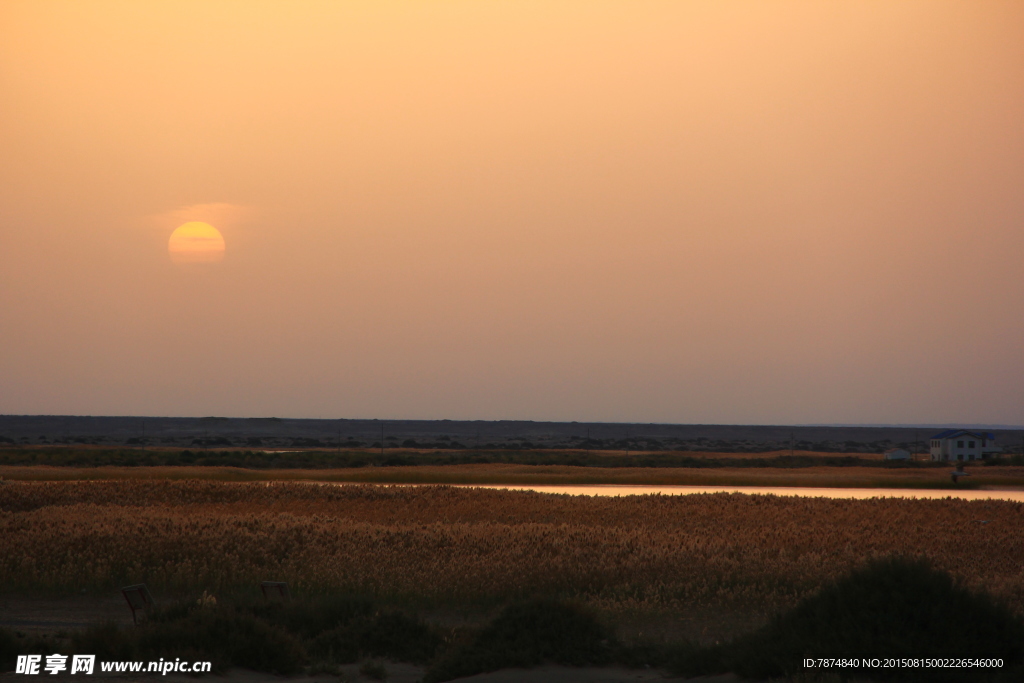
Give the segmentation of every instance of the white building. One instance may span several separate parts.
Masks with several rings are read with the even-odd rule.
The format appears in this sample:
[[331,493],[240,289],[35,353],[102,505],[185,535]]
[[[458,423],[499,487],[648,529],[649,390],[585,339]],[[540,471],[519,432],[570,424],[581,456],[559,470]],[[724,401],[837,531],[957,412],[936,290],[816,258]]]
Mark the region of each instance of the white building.
[[966,461],[983,459],[1001,451],[995,442],[994,433],[960,429],[949,429],[932,436],[930,442],[930,452],[932,461]]
[[886,460],[908,460],[911,458],[911,454],[908,450],[900,448],[896,448],[885,451],[884,456]]

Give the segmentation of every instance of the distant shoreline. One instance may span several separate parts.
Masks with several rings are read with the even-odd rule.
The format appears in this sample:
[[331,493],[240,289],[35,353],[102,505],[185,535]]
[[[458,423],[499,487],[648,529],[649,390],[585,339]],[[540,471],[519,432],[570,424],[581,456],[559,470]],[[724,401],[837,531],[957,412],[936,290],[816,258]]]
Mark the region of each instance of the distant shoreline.
[[953,484],[949,475],[951,467],[885,469],[870,467],[742,468],[685,468],[629,467],[611,468],[544,465],[493,464],[471,464],[319,469],[250,469],[238,467],[197,466],[92,467],[13,465],[0,466],[0,477],[7,481],[197,480],[247,482],[301,481],[364,484],[393,484],[567,486],[631,485],[650,486],[734,486],[966,490],[995,489],[1013,490],[1024,486],[1024,467],[969,467],[970,483]]
[[[150,448],[284,450],[340,449],[549,450],[573,449],[587,451],[761,453],[789,450],[836,454],[879,454],[894,447],[917,453],[927,452],[927,439],[947,425],[920,426],[826,425],[727,425],[587,422],[543,422],[524,420],[391,420],[353,419],[109,417],[0,415],[0,447],[146,447]],[[1024,429],[988,428],[1007,454],[1024,453]]]

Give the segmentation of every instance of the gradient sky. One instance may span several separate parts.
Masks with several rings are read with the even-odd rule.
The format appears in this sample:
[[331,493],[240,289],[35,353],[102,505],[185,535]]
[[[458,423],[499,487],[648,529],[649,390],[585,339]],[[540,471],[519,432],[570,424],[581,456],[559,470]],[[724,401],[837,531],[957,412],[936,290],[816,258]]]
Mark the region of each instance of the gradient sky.
[[[0,3],[0,413],[586,420],[701,423],[1024,423],[1024,2],[1012,1],[830,2],[554,2],[54,2]],[[228,248],[218,264],[174,264],[166,252],[170,232],[188,220],[207,221],[222,231]]]

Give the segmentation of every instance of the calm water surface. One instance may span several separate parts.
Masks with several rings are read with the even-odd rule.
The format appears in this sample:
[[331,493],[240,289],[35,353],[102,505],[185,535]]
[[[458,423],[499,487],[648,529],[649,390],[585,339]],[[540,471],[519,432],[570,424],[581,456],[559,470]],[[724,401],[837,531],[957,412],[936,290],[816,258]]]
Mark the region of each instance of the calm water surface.
[[767,494],[782,496],[800,496],[845,499],[860,499],[883,497],[938,499],[951,497],[965,499],[998,499],[1024,502],[1024,490],[935,489],[789,487],[725,486],[694,486],[618,485],[575,486],[555,485],[464,485],[475,488],[531,491],[547,493],[596,496],[621,496],[650,494],[679,495],[726,492],[730,493]]

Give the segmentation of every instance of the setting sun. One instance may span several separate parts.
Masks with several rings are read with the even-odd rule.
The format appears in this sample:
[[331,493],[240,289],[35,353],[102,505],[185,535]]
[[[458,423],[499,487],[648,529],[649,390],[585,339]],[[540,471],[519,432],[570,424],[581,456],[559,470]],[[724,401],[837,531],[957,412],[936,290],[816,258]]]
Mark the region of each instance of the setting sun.
[[225,242],[220,232],[210,224],[198,221],[192,221],[179,226],[171,235],[168,244],[168,251],[173,263],[214,263],[219,262],[223,259],[225,248]]

